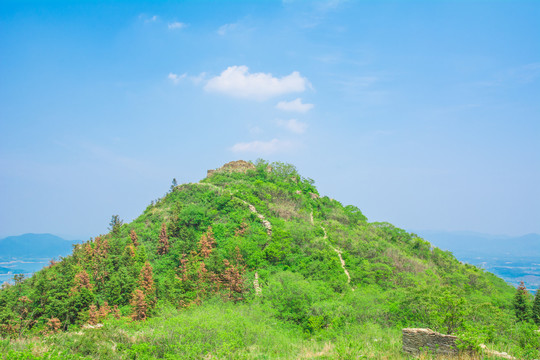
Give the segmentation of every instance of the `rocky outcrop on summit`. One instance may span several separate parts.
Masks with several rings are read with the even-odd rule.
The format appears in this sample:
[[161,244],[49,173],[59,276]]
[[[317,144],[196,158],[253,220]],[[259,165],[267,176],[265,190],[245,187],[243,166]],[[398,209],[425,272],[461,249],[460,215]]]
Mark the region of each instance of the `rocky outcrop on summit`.
[[236,161],[232,161],[223,165],[223,166],[217,169],[213,170],[207,170],[207,177],[211,177],[214,173],[219,172],[238,172],[245,173],[250,170],[256,170],[255,165],[249,162],[242,160],[238,160]]

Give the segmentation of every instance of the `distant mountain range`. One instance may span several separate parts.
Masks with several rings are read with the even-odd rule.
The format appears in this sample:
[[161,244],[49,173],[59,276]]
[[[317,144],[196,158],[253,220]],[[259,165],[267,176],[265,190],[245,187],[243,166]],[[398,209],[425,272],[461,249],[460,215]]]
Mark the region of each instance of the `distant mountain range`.
[[0,259],[6,261],[10,259],[29,258],[53,258],[69,255],[72,251],[73,244],[82,242],[78,240],[65,240],[57,236],[50,234],[38,234],[28,233],[17,236],[11,236],[1,239],[0,240]]
[[73,245],[82,242],[78,240],[65,240],[55,235],[49,234],[38,234],[28,233],[17,236],[10,236],[0,240],[0,284],[6,281],[11,282],[14,274],[22,274],[29,276],[38,271],[48,264],[51,259],[59,259],[72,253]]

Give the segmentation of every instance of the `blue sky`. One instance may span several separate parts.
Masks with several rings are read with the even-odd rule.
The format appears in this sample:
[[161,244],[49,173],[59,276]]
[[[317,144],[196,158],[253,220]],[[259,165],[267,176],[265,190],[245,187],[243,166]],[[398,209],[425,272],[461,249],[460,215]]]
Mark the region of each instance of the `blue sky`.
[[540,231],[540,7],[539,1],[204,1],[123,2],[3,1],[0,9],[0,237],[30,232],[47,232],[82,240],[106,231],[112,213],[130,222],[152,201],[166,193],[174,176],[181,183],[202,180],[207,170],[232,160],[261,158],[295,164],[303,176],[315,179],[321,194],[358,206],[371,221],[387,221],[406,229],[457,230],[514,235]]

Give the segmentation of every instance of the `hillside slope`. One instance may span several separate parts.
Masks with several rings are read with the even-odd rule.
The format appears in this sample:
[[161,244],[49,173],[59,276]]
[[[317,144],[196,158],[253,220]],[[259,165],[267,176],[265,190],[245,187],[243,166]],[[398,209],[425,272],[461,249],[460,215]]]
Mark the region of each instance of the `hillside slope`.
[[[254,164],[238,160],[212,172],[200,182],[175,186],[161,199],[147,207],[143,214],[129,224],[123,224],[116,219],[109,234],[99,236],[75,248],[72,255],[25,280],[0,292],[0,322],[4,336],[53,331],[95,323],[113,315],[118,318],[129,317],[136,321],[163,315],[163,309],[202,307],[210,298],[237,304],[239,310],[244,303],[264,307],[267,315],[310,336],[325,333],[341,338],[353,325],[368,324],[391,328],[423,326],[447,333],[463,332],[487,342],[511,343],[524,356],[533,356],[535,349],[518,343],[519,327],[514,318],[511,305],[514,289],[495,276],[471,265],[462,264],[449,253],[433,247],[423,239],[386,223],[369,223],[359,209],[319,195],[312,180],[303,178],[292,165],[259,161]],[[127,354],[128,348],[118,352],[119,358]]]

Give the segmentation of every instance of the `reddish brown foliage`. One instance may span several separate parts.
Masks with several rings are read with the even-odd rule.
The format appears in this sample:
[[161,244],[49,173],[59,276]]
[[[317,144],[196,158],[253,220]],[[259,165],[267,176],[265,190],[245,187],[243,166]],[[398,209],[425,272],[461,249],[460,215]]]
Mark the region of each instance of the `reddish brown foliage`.
[[204,280],[206,279],[208,271],[204,262],[200,262],[199,268],[197,272],[198,272],[198,276],[199,280],[205,281]]
[[130,303],[133,307],[133,311],[131,317],[134,321],[146,320],[147,314],[148,306],[145,299],[145,294],[140,289],[136,289],[133,294],[132,299]]
[[93,289],[93,285],[90,281],[90,278],[88,274],[85,270],[83,270],[76,274],[75,279],[75,285],[72,289],[73,292],[79,291],[81,288],[85,288],[91,290]]
[[139,278],[139,284],[140,286],[143,290],[145,295],[153,294],[154,290],[154,286],[153,271],[151,264],[147,261],[141,270],[141,272]]
[[26,296],[23,296],[18,299],[19,303],[20,301],[19,311],[19,315],[21,319],[25,319],[28,316],[29,312],[29,307],[30,305],[33,301]]
[[185,253],[184,255],[183,253],[182,258],[180,261],[180,268],[182,276],[179,280],[186,281],[188,280],[188,271],[187,267],[188,259],[185,258]]
[[105,264],[105,260],[108,256],[110,247],[106,238],[101,236],[99,236],[84,245],[84,252],[85,262],[91,265],[92,272],[92,276],[95,282],[103,284],[108,276]]
[[225,270],[222,276],[221,282],[226,289],[228,289],[228,299],[236,301],[242,300],[242,295],[244,291],[244,286],[243,277],[245,270],[245,266],[240,264],[243,264],[243,259],[238,247],[236,249],[236,264],[231,264],[228,260],[224,259]]
[[167,224],[163,223],[161,228],[160,237],[159,235],[158,253],[159,255],[163,255],[168,253],[169,249],[169,244],[166,225]]
[[95,304],[91,304],[89,308],[89,314],[88,323],[91,325],[96,325],[98,321],[98,313],[97,308]]
[[247,230],[248,228],[248,226],[246,222],[244,221],[239,228],[235,230],[235,236],[243,236]]
[[55,333],[59,331],[62,325],[59,319],[57,318],[50,318],[47,323],[46,326],[45,334],[51,334]]
[[114,317],[117,319],[120,319],[121,315],[119,309],[118,310],[118,305],[114,305],[112,312]]
[[107,239],[103,238],[99,236],[94,239],[94,245],[92,249],[93,250],[92,257],[95,258],[106,258],[108,254],[109,250],[109,245]]
[[130,237],[132,241],[133,245],[133,246],[138,247],[138,237],[135,231],[135,230],[132,229],[130,232]]
[[135,257],[135,246],[131,244],[130,244],[126,246],[126,248],[129,254],[132,258]]
[[111,311],[107,301],[105,301],[99,309],[99,318],[102,319],[106,318]]
[[199,242],[200,252],[201,256],[205,259],[209,257],[216,243],[214,238],[213,236],[213,232],[211,227],[208,227],[208,229],[206,233],[202,235],[200,240]]

